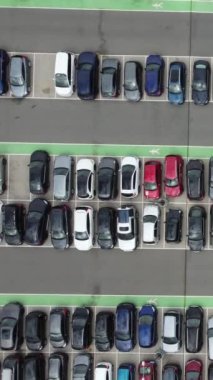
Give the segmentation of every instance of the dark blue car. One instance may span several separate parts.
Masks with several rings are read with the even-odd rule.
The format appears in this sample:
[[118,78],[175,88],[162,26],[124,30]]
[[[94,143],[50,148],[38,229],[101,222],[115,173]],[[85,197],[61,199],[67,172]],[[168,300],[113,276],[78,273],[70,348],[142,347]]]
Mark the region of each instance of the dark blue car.
[[143,306],[139,312],[138,336],[140,347],[147,348],[151,347],[155,345],[157,341],[157,309],[154,305],[148,304]]
[[118,350],[123,352],[127,352],[132,350],[135,346],[136,342],[136,309],[134,305],[130,303],[123,303],[118,305],[116,310],[115,327],[115,345]]
[[85,100],[91,100],[95,99],[98,93],[98,83],[99,71],[98,73],[99,67],[99,60],[97,54],[92,52],[83,52],[79,55],[78,59],[77,70],[77,94],[80,99]]
[[8,79],[7,70],[7,66],[9,62],[9,57],[6,51],[2,49],[0,49],[0,95],[1,95],[5,94],[8,90]]
[[185,86],[186,68],[185,64],[182,62],[172,62],[170,65],[169,69],[168,86],[168,99],[170,103],[176,105],[180,105],[184,103],[185,99]]
[[149,57],[148,55],[146,62],[145,83],[145,90],[147,95],[152,96],[159,96],[162,94],[163,90],[164,70],[165,63],[164,62],[163,58],[159,55],[150,55]]
[[131,363],[122,363],[121,365],[120,363],[117,373],[117,380],[134,380],[135,378],[135,365]]

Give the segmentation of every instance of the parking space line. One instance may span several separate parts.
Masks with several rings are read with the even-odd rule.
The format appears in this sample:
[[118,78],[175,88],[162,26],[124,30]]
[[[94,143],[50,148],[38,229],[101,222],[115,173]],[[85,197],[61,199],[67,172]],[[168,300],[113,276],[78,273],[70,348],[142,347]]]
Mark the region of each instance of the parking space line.
[[123,100],[125,100],[124,93],[124,71],[125,59],[123,55],[122,60],[122,66],[121,73],[122,71],[121,80],[121,85],[120,83],[121,89],[121,95]]
[[34,93],[36,80],[35,79],[35,52],[33,55],[33,98],[35,96]]
[[9,202],[9,198],[10,184],[10,155],[7,155],[7,203]]

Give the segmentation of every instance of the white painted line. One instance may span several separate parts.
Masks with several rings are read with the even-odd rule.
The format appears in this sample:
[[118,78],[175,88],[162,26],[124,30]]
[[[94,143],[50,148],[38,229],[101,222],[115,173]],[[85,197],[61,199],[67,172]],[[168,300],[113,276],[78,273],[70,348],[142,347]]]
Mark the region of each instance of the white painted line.
[[10,155],[7,155],[7,204],[9,199],[10,183],[10,168],[9,170],[10,166]]
[[35,52],[33,55],[33,98],[35,96],[34,92],[36,80],[35,79]]

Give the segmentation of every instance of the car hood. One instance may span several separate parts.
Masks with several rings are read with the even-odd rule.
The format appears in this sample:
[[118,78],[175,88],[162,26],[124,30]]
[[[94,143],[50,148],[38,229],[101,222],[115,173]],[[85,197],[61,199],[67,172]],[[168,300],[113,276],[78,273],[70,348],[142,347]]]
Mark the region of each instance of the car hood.
[[134,238],[130,240],[124,240],[118,239],[119,244],[119,248],[122,250],[127,252],[132,251],[136,248],[136,239]]
[[181,191],[180,190],[180,186],[171,187],[167,186],[165,186],[166,193],[168,196],[175,197],[179,196]]
[[203,105],[207,104],[209,100],[208,91],[197,91],[193,90],[192,95],[193,101],[194,99],[195,104]]
[[198,349],[197,344],[198,341],[197,336],[197,329],[195,328],[188,328],[187,337],[187,350],[192,353],[198,352],[197,351],[197,347]]
[[54,88],[56,89],[56,94],[63,97],[68,97],[72,95],[72,87],[70,86],[66,87],[58,87]]
[[131,350],[132,350],[133,346],[132,348],[132,341],[130,340],[124,341],[116,339],[116,347],[119,351],[123,352],[127,352]]
[[54,248],[59,249],[65,249],[67,246],[67,242],[66,238],[62,238],[64,239],[52,239],[52,242],[54,246]]
[[22,98],[23,97],[26,95],[27,95],[26,87],[24,85],[22,86],[15,86],[11,85],[11,88],[12,94],[16,97]]
[[178,352],[180,348],[179,343],[171,344],[169,344],[163,343],[163,347],[162,347],[165,352],[172,353]]
[[130,91],[125,89],[125,95],[127,99],[127,100],[132,101],[139,101],[141,99],[141,95],[139,91],[140,90],[136,90]]
[[105,249],[109,249],[112,248],[113,244],[112,240],[111,239],[105,240],[99,240],[98,238],[98,242],[101,247],[101,248]]
[[5,235],[5,239],[7,243],[7,244],[12,245],[18,245],[22,243],[21,238],[18,234],[12,236],[10,235]]
[[139,326],[139,337],[140,345],[144,347],[149,347],[151,343],[152,337],[152,332],[150,326],[143,324],[143,326]]
[[170,103],[175,104],[175,105],[182,104],[184,102],[184,98],[183,93],[181,93],[175,94],[170,92],[169,91],[168,96]]
[[159,190],[157,189],[155,190],[146,190],[144,191],[145,197],[153,199],[155,199],[159,198]]
[[191,240],[189,238],[188,244],[190,248],[190,250],[195,251],[201,251],[203,248],[203,240],[195,240],[197,241]]
[[157,70],[155,71],[147,71],[146,74],[146,83],[145,88],[146,86],[146,92],[151,94],[155,94],[158,90],[158,72]]

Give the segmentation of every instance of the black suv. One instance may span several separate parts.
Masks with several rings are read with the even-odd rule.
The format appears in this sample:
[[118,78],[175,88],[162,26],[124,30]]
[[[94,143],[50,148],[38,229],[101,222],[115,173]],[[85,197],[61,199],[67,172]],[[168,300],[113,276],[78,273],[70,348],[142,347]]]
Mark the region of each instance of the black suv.
[[98,198],[102,200],[106,200],[113,199],[117,196],[118,192],[118,163],[116,159],[115,158],[107,157],[103,157],[100,162],[98,166]]
[[211,71],[209,62],[204,60],[199,60],[194,62],[193,70],[192,91],[192,99],[195,105],[205,105],[209,103],[210,91],[210,79]]
[[9,61],[9,57],[6,51],[2,49],[0,49],[0,95],[1,95],[5,94],[8,90],[9,89],[8,80],[8,69],[7,69]]
[[188,244],[191,251],[199,252],[203,249],[206,243],[206,212],[203,206],[194,206],[190,208],[188,218]]
[[92,310],[88,307],[79,307],[77,308],[76,308],[72,316],[72,348],[76,350],[80,350],[85,349],[89,347],[92,341]]
[[46,193],[49,187],[49,163],[50,159],[49,155],[46,151],[42,151],[38,150],[34,151],[31,155],[29,167],[29,182],[30,192],[33,194],[42,194]]
[[109,351],[113,347],[114,341],[114,315],[112,312],[108,311],[101,311],[96,315],[95,334],[95,345],[98,351]]
[[200,351],[202,347],[203,343],[203,311],[202,307],[198,306],[191,306],[187,309],[186,314],[185,341],[186,351],[192,353],[196,353]]
[[117,238],[116,237],[116,212],[113,208],[109,207],[103,207],[98,210],[97,225],[98,230],[97,233],[97,241],[101,249],[110,249],[114,247],[116,243]]
[[182,237],[182,220],[183,214],[182,210],[178,209],[169,209],[166,214],[166,222],[165,239],[167,243],[173,243],[171,242],[178,243],[181,241]]
[[26,316],[25,323],[25,332],[26,344],[29,350],[35,351],[39,351],[43,349],[46,344],[46,326],[47,314],[42,311],[36,311],[36,310],[31,312]]
[[187,195],[190,200],[200,200],[203,198],[205,193],[204,188],[204,164],[202,160],[196,160],[190,159],[186,166],[187,191]]

